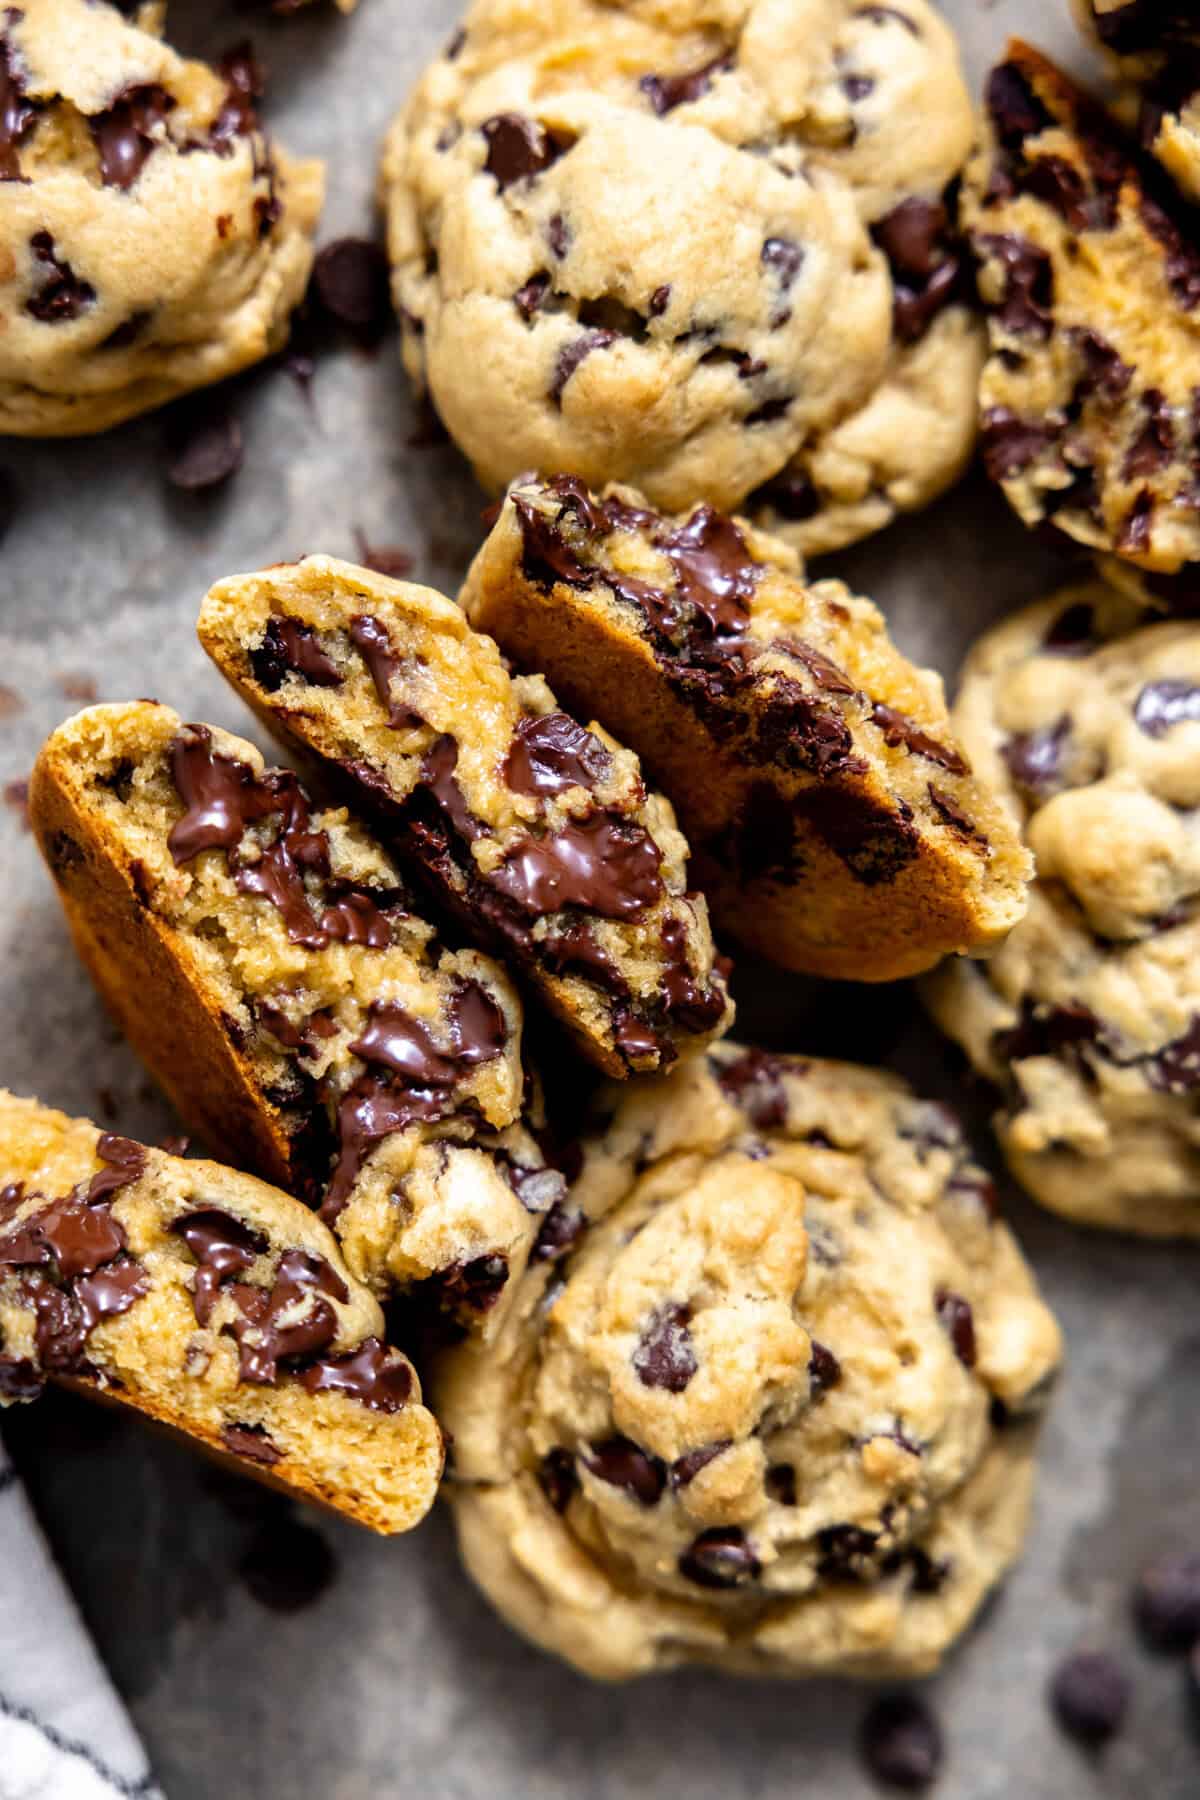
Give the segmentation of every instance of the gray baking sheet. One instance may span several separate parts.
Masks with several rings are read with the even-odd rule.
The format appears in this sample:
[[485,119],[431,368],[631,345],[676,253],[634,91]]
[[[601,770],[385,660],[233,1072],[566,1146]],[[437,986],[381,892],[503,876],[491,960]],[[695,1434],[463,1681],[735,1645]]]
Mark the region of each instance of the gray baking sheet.
[[[279,1524],[244,1491],[135,1425],[58,1396],[5,1425],[48,1532],[172,1800],[516,1799],[657,1800],[863,1800],[874,1791],[853,1752],[866,1695],[849,1685],[751,1685],[688,1672],[616,1690],[593,1686],[512,1637],[458,1571],[443,1512],[412,1538],[388,1544],[315,1516],[305,1517],[335,1558],[334,1579],[315,1603],[288,1613],[264,1606],[246,1582]],[[17,483],[18,512],[0,553],[0,783],[21,781],[45,732],[87,697],[157,696],[190,716],[253,730],[196,647],[191,629],[200,597],[214,577],[314,550],[353,555],[357,539],[411,551],[417,576],[453,592],[478,537],[480,497],[450,451],[410,446],[417,423],[391,341],[374,357],[346,348],[320,360],[310,399],[279,370],[239,384],[247,463],[222,493],[193,499],[171,492],[162,478],[162,422],[153,419],[77,444],[0,442],[0,465]],[[1200,1749],[1187,1734],[1179,1667],[1142,1656],[1128,1623],[1127,1585],[1148,1552],[1198,1535],[1200,1342],[1195,1253],[1074,1232],[1012,1196],[1011,1214],[1066,1329],[1071,1360],[1047,1428],[1036,1518],[1026,1560],[930,1688],[949,1740],[940,1800],[1084,1800],[1093,1795],[1179,1800],[1200,1793]],[[456,23],[454,0],[365,0],[349,20],[323,1],[288,22],[237,12],[223,0],[172,0],[172,35],[183,48],[212,53],[249,29],[271,68],[270,122],[288,146],[328,158],[330,190],[322,237],[370,227],[377,146],[396,104]],[[12,796],[0,819],[0,1083],[155,1140],[173,1127],[76,966],[53,895]],[[826,565],[880,601],[904,649],[952,674],[974,633],[1064,574],[974,478],[935,508]],[[742,974],[742,1027],[781,1047],[888,1057],[930,1090],[963,1099],[943,1051],[903,996],[867,991],[814,1001],[813,985]],[[1086,1760],[1049,1722],[1043,1690],[1056,1658],[1082,1642],[1127,1653],[1138,1686],[1129,1728],[1099,1761]],[[1012,30],[1078,60],[1065,0],[948,0],[976,84]]]

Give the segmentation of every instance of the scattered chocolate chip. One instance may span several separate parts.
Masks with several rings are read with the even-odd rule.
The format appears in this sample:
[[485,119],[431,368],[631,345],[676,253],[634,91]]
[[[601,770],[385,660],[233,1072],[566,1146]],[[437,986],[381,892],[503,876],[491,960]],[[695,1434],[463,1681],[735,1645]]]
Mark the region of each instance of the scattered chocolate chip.
[[690,1310],[684,1305],[667,1303],[656,1310],[643,1330],[632,1358],[633,1367],[643,1385],[677,1394],[684,1391],[697,1371],[698,1364],[689,1328]]
[[[28,99],[26,92],[26,74],[14,45],[6,34],[0,34],[0,182],[23,181],[17,152],[34,128],[40,107],[38,103]],[[10,24],[22,15],[10,8],[5,16]]]
[[311,1528],[285,1517],[265,1523],[256,1533],[238,1565],[239,1578],[255,1600],[269,1610],[286,1614],[298,1612],[318,1601],[336,1579],[337,1561],[324,1536]]
[[771,508],[783,519],[794,522],[801,522],[813,517],[819,512],[821,503],[819,494],[811,479],[805,474],[786,470],[762,485],[751,495],[748,504],[753,508],[764,506]]
[[221,403],[210,398],[175,408],[168,430],[167,478],[173,486],[187,492],[201,492],[223,483],[241,467],[244,448],[242,430],[236,417]]
[[804,247],[793,239],[782,237],[772,237],[765,240],[761,253],[761,265],[775,276],[780,299],[771,315],[769,323],[773,329],[778,329],[789,321],[792,309],[787,299],[799,276],[805,259]]
[[367,347],[378,343],[386,331],[391,319],[388,260],[384,249],[373,240],[347,235],[328,244],[316,256],[312,277],[313,290],[324,312]]
[[939,1322],[950,1338],[959,1361],[968,1369],[974,1368],[977,1356],[976,1336],[972,1308],[963,1297],[940,1286],[935,1294],[935,1308]]
[[1053,267],[1049,255],[1026,239],[1011,233],[980,235],[976,243],[980,254],[998,262],[1005,272],[1005,292],[997,310],[1003,328],[1015,335],[1048,340],[1053,330],[1052,310],[1054,295]]
[[585,1227],[586,1221],[581,1211],[558,1203],[547,1214],[530,1255],[531,1262],[557,1261],[569,1253],[578,1241]]
[[660,1500],[666,1481],[666,1466],[656,1457],[651,1456],[627,1438],[616,1436],[583,1453],[582,1459],[587,1470],[599,1480],[622,1489],[642,1506],[652,1507]]
[[919,837],[909,819],[862,794],[816,786],[798,795],[792,806],[796,816],[805,819],[818,837],[863,886],[890,885],[919,854]]
[[507,1284],[509,1271],[507,1259],[502,1254],[492,1253],[456,1263],[443,1271],[435,1279],[443,1305],[451,1309],[463,1307],[477,1314],[487,1313],[497,1304]]
[[746,1586],[757,1580],[761,1573],[761,1565],[743,1531],[736,1527],[718,1527],[703,1532],[679,1558],[679,1572],[686,1579],[707,1589],[728,1589]]
[[300,1382],[309,1393],[337,1392],[373,1410],[391,1414],[401,1410],[411,1398],[414,1384],[413,1370],[407,1359],[375,1337],[369,1337],[354,1351],[340,1356],[323,1358],[304,1368],[300,1375]]
[[1132,1697],[1132,1685],[1123,1667],[1111,1654],[1103,1652],[1083,1652],[1069,1657],[1059,1667],[1051,1683],[1050,1696],[1052,1708],[1063,1730],[1086,1746],[1097,1747],[1109,1740],[1121,1729]]
[[1116,546],[1118,550],[1133,556],[1141,555],[1148,549],[1150,540],[1150,521],[1154,506],[1154,498],[1148,489],[1142,489],[1135,499],[1117,537]]
[[863,1758],[873,1776],[885,1785],[907,1791],[919,1791],[931,1785],[940,1773],[944,1755],[942,1732],[937,1720],[924,1702],[915,1695],[893,1695],[876,1701],[868,1712],[862,1726],[860,1741]]
[[232,156],[236,137],[253,134],[259,127],[257,103],[265,91],[264,75],[250,43],[242,40],[219,59],[217,67],[226,84],[222,105],[209,131],[206,147],[219,156]]
[[1143,1636],[1152,1648],[1170,1654],[1181,1654],[1200,1641],[1200,1555],[1188,1552],[1168,1552],[1152,1561],[1141,1573],[1134,1594],[1135,1617]]
[[381,704],[388,709],[388,723],[391,730],[415,729],[425,724],[422,716],[407,702],[395,696],[395,687],[403,683],[408,672],[404,657],[394,651],[387,629],[378,618],[366,614],[354,616],[350,621],[349,636],[364,660]]
[[525,320],[530,321],[540,309],[551,291],[552,281],[548,271],[543,270],[536,273],[515,292],[513,298],[515,304]]

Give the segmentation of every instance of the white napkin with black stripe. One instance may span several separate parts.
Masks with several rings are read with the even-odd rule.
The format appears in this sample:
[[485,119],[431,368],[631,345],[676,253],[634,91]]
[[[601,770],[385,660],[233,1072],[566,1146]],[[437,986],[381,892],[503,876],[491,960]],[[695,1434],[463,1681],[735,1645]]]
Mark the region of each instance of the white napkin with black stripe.
[[163,1800],[144,1751],[100,1661],[48,1551],[15,1472],[0,1446],[0,1800]]

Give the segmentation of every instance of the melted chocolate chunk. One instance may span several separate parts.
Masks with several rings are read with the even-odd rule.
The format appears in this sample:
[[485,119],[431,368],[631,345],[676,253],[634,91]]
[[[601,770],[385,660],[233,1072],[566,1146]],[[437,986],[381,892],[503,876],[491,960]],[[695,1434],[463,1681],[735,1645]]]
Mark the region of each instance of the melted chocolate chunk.
[[808,1369],[810,1386],[810,1399],[815,1399],[841,1381],[842,1374],[841,1363],[834,1353],[816,1339],[812,1339]]
[[939,1322],[950,1338],[959,1361],[969,1370],[975,1366],[977,1354],[976,1338],[972,1308],[963,1297],[940,1286],[935,1295],[935,1308]]
[[931,804],[945,825],[960,839],[986,851],[989,846],[987,837],[946,793],[934,784],[929,784],[928,793]]
[[819,787],[800,794],[792,804],[796,814],[807,821],[816,835],[862,885],[870,887],[892,884],[919,854],[920,839],[912,824],[897,812],[891,812],[862,795]]
[[43,1390],[42,1378],[35,1366],[30,1360],[0,1356],[0,1398],[12,1402],[30,1401],[39,1397]]
[[1058,786],[1062,773],[1063,756],[1071,735],[1071,719],[1064,715],[1055,723],[1027,733],[1014,734],[1001,743],[1001,753],[1014,781],[1022,791],[1036,802],[1041,800]]
[[768,1053],[757,1049],[750,1049],[735,1061],[718,1067],[718,1082],[726,1097],[745,1114],[752,1124],[760,1130],[782,1129],[786,1124],[788,1116],[787,1094],[783,1082],[783,1064]]
[[368,1072],[355,1083],[338,1106],[337,1123],[340,1157],[320,1215],[331,1226],[341,1214],[361,1168],[375,1144],[417,1122],[435,1122],[457,1110],[453,1086],[428,1087],[396,1086],[387,1076]]
[[648,1454],[627,1438],[616,1436],[597,1445],[582,1457],[585,1467],[599,1480],[622,1489],[642,1506],[653,1507],[660,1499],[666,1483],[666,1467],[659,1459]]
[[126,1247],[125,1231],[104,1207],[93,1207],[81,1200],[70,1197],[51,1201],[16,1230],[0,1239],[0,1266],[34,1266],[54,1264],[61,1282],[68,1283],[114,1260]]
[[102,184],[128,190],[135,183],[150,155],[163,139],[162,126],[176,104],[174,97],[160,85],[147,84],[128,87],[118,94],[112,106],[105,112],[89,117],[88,124],[98,153]]
[[413,1372],[407,1360],[376,1337],[369,1337],[357,1350],[338,1357],[321,1359],[305,1368],[300,1375],[301,1384],[311,1393],[330,1392],[340,1393],[373,1410],[395,1414],[412,1398]]
[[874,702],[872,709],[872,717],[889,747],[896,748],[902,746],[958,777],[970,774],[969,765],[958,751],[930,736],[908,716],[880,702]]
[[403,680],[406,659],[394,652],[386,627],[377,619],[368,615],[356,615],[350,622],[350,637],[366,664],[381,703],[388,711],[388,725],[393,730],[418,728],[425,723],[420,713],[403,701],[393,697],[393,685]]
[[[40,106],[26,97],[25,73],[15,48],[7,36],[0,33],[0,182],[23,180],[17,151],[33,130]],[[23,15],[10,8],[5,16],[10,24]]]
[[609,347],[615,340],[616,334],[610,330],[597,328],[584,331],[569,342],[559,352],[548,393],[548,397],[555,408],[561,410],[564,390],[582,363],[594,352]]
[[708,1589],[728,1589],[746,1586],[757,1580],[761,1573],[761,1565],[743,1531],[736,1527],[720,1527],[704,1531],[679,1558],[678,1569],[683,1578]]
[[930,1786],[938,1777],[944,1758],[944,1746],[940,1726],[925,1702],[916,1696],[902,1694],[883,1698],[873,1703],[863,1723],[860,1741],[863,1758],[870,1772],[884,1785],[909,1791],[918,1791]]
[[484,169],[495,178],[500,192],[518,182],[535,176],[548,168],[569,150],[575,140],[566,134],[549,131],[538,122],[522,115],[507,112],[483,122],[481,129],[487,148]]
[[858,697],[858,691],[845,672],[827,657],[804,641],[789,637],[779,640],[776,647],[802,663],[816,682],[826,690],[839,695]]
[[570,821],[553,835],[540,839],[528,838],[516,847],[487,879],[528,914],[539,916],[575,905],[614,919],[637,919],[662,896],[661,854],[653,839],[642,828],[613,813],[600,812],[580,822]]
[[1123,360],[1113,346],[1099,333],[1090,329],[1076,329],[1071,333],[1084,362],[1086,372],[1077,385],[1076,397],[1081,398],[1097,388],[1111,399],[1119,399],[1127,390],[1133,375],[1132,367]]
[[470,811],[455,774],[458,761],[458,744],[452,736],[443,733],[432,745],[422,761],[420,778],[422,784],[430,793],[440,809],[462,838],[471,841],[484,833],[485,827]]
[[785,676],[772,674],[755,722],[753,742],[745,747],[747,756],[771,765],[810,772],[822,778],[866,770],[866,764],[853,750],[853,737],[839,710],[808,695],[798,683]]
[[678,1053],[649,1020],[636,1016],[629,1007],[618,1011],[615,1017],[614,1044],[631,1070],[638,1064],[654,1058],[663,1069],[676,1059]]
[[1053,267],[1049,255],[1028,240],[1012,233],[981,235],[978,240],[980,253],[999,262],[1005,273],[1005,292],[997,310],[1003,328],[1015,335],[1048,340],[1053,330],[1052,310],[1054,297]]
[[59,258],[54,238],[49,231],[39,230],[28,240],[35,262],[36,287],[25,303],[25,311],[38,322],[54,324],[75,320],[96,301],[96,292],[89,282],[78,277],[69,263]]
[[1062,1056],[1076,1062],[1083,1048],[1096,1044],[1100,1036],[1100,1021],[1087,1007],[1077,1004],[1040,1008],[1027,999],[1022,1005],[1021,1018],[1016,1026],[993,1034],[992,1047],[1000,1060],[1016,1062],[1039,1056]]
[[985,103],[998,137],[1005,146],[1011,149],[1019,148],[1026,137],[1038,134],[1055,123],[1052,117],[1035,93],[1021,69],[1013,62],[1005,62],[998,65],[990,74],[985,88]]
[[689,1326],[691,1316],[689,1307],[669,1302],[655,1311],[644,1328],[632,1358],[633,1367],[643,1385],[677,1394],[684,1391],[699,1368]]
[[341,687],[344,678],[336,665],[323,649],[315,630],[294,619],[274,615],[268,621],[261,644],[250,652],[249,660],[255,680],[269,693],[277,692],[290,674],[299,675],[306,683],[322,687]]
[[963,294],[965,283],[965,260],[951,241],[949,215],[944,204],[913,196],[904,201],[872,227],[872,237],[887,257],[893,278],[893,329],[899,341],[908,345],[920,340],[939,311]]
[[1082,1652],[1067,1658],[1059,1667],[1053,1678],[1050,1689],[1051,1705],[1062,1729],[1072,1737],[1090,1746],[1096,1746],[1115,1736],[1123,1724],[1132,1695],[1132,1684],[1122,1665],[1110,1654],[1103,1652]]
[[226,1449],[237,1456],[265,1467],[273,1467],[282,1460],[283,1453],[273,1442],[265,1428],[260,1425],[235,1423],[224,1426],[221,1431],[221,1439]]
[[177,1219],[170,1230],[181,1237],[198,1265],[193,1281],[192,1298],[197,1321],[202,1327],[208,1324],[221,1284],[232,1275],[245,1273],[268,1248],[268,1239],[220,1209],[204,1209]]
[[125,1314],[150,1288],[150,1277],[144,1268],[130,1256],[121,1255],[103,1267],[83,1276],[74,1283],[73,1296],[79,1308],[84,1339],[103,1318]]
[[611,772],[612,756],[599,739],[561,711],[542,716],[529,715],[521,719],[502,767],[505,781],[511,791],[528,796],[554,795],[578,786],[592,791]]
[[552,281],[548,271],[543,270],[536,273],[516,291],[513,297],[515,305],[528,323],[540,309],[551,291]]
[[234,1282],[229,1290],[241,1314],[228,1327],[238,1343],[240,1381],[271,1386],[278,1379],[279,1362],[310,1356],[326,1348],[337,1334],[337,1316],[328,1298],[347,1302],[350,1290],[323,1256],[293,1249],[281,1255],[271,1289]]
[[1165,251],[1165,272],[1176,299],[1182,309],[1189,312],[1200,306],[1200,248],[1150,195],[1143,195],[1140,208],[1143,222]]
[[531,1262],[557,1262],[567,1255],[577,1244],[585,1229],[587,1223],[581,1210],[567,1206],[561,1201],[554,1205],[546,1215],[530,1255]]
[[732,65],[732,57],[727,53],[723,53],[707,63],[693,70],[670,75],[648,74],[640,78],[638,85],[658,115],[663,116],[681,105],[695,102],[709,91],[715,76],[728,70]]
[[452,1087],[460,1076],[457,1059],[438,1050],[425,1024],[410,1014],[400,1002],[376,1001],[370,1006],[366,1031],[349,1046],[351,1052],[369,1064],[387,1067],[415,1087]]
[[714,635],[739,635],[748,625],[748,610],[764,568],[751,555],[742,532],[734,520],[705,504],[698,507],[684,524],[663,535],[655,535],[654,542],[665,553],[672,566],[680,596],[700,613]]
[[104,1133],[99,1138],[96,1147],[96,1154],[107,1166],[95,1174],[89,1183],[86,1196],[87,1204],[93,1206],[108,1200],[116,1193],[140,1179],[146,1168],[147,1154],[145,1147],[129,1139],[110,1133]]
[[685,1453],[669,1465],[668,1476],[672,1492],[677,1492],[691,1483],[700,1472],[731,1446],[731,1440],[722,1440]]
[[250,824],[278,810],[281,801],[275,789],[256,779],[248,765],[212,750],[212,733],[203,725],[185,726],[172,742],[170,755],[173,781],[186,810],[169,835],[168,846],[176,866],[182,866],[204,851],[216,848],[229,851],[238,845]]
[[451,1265],[434,1278],[442,1305],[451,1311],[462,1307],[479,1314],[487,1313],[497,1304],[508,1282],[508,1260],[500,1253],[491,1253]]
[[330,940],[375,949],[387,948],[392,940],[391,928],[387,918],[375,899],[362,890],[350,890],[321,912],[320,929]]
[[1174,429],[1171,410],[1162,391],[1151,388],[1140,397],[1145,419],[1139,434],[1128,451],[1122,469],[1122,478],[1128,482],[1143,478],[1160,470],[1170,462],[1175,451]]
[[579,1482],[573,1455],[563,1447],[551,1449],[543,1458],[537,1472],[539,1486],[554,1510],[560,1514],[565,1512],[571,1499],[578,1490]]
[[313,267],[313,289],[324,311],[362,344],[371,346],[382,338],[391,320],[388,261],[384,249],[373,240],[347,235],[326,245],[316,257]]
[[717,984],[710,985],[693,975],[688,960],[687,931],[681,918],[669,918],[662,924],[661,941],[665,964],[660,984],[660,991],[669,1017],[690,1031],[703,1032],[717,1025],[725,1013],[725,996]]
[[1134,712],[1135,722],[1144,734],[1159,740],[1177,725],[1200,721],[1200,687],[1182,679],[1165,679],[1144,685],[1135,701]]

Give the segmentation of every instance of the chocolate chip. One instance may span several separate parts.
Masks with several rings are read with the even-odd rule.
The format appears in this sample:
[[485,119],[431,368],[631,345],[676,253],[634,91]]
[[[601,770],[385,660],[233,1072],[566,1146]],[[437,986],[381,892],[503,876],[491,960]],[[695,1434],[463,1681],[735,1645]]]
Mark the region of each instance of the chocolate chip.
[[88,118],[88,125],[98,153],[102,184],[127,190],[135,183],[150,155],[163,140],[162,126],[176,104],[174,97],[160,85],[147,84],[127,87],[120,92],[109,109]]
[[1015,62],[1005,62],[997,66],[989,75],[985,90],[985,103],[997,134],[1003,144],[1011,148],[1019,148],[1027,136],[1035,135],[1054,124],[1052,117],[1035,94],[1027,78]]
[[840,1382],[842,1375],[842,1364],[830,1349],[816,1339],[812,1339],[808,1369],[811,1399],[815,1399]]
[[609,347],[615,340],[616,334],[607,329],[591,329],[580,333],[561,349],[558,355],[548,393],[548,397],[555,408],[561,410],[565,388],[582,363],[594,352]]
[[1131,1682],[1123,1667],[1112,1655],[1104,1652],[1084,1653],[1071,1656],[1062,1663],[1054,1676],[1050,1691],[1051,1705],[1060,1725],[1070,1736],[1091,1747],[1097,1747],[1113,1737],[1123,1725],[1132,1694]]
[[992,1040],[993,1051],[1004,1061],[1018,1061],[1039,1056],[1064,1056],[1075,1061],[1083,1048],[1096,1043],[1100,1033],[1100,1022],[1092,1011],[1079,1003],[1041,1008],[1027,999],[1023,1004],[1019,1022],[1015,1027],[994,1033]]
[[373,345],[382,338],[391,320],[388,261],[384,249],[373,240],[347,235],[326,245],[317,256],[313,265],[312,284],[318,301],[327,314],[365,345]]
[[668,918],[663,924],[660,938],[664,962],[659,989],[669,1019],[691,1032],[704,1032],[718,1026],[725,1014],[726,996],[716,981],[711,984],[693,974],[689,963],[687,931],[682,918]]
[[[555,213],[549,219],[546,230],[546,241],[555,259],[561,261],[566,257],[570,248],[572,234],[565,218],[561,213]],[[580,316],[582,319],[585,308],[580,306]]]
[[928,791],[930,802],[945,826],[964,842],[984,850],[988,848],[988,837],[977,827],[963,810],[941,789],[934,784],[929,784]]
[[559,1204],[553,1207],[544,1220],[530,1255],[531,1262],[557,1261],[569,1253],[582,1235],[586,1222],[582,1211]]
[[529,796],[551,796],[579,786],[592,791],[611,771],[612,757],[599,739],[562,712],[527,716],[520,721],[502,767],[505,783],[513,792]]
[[259,1529],[238,1565],[238,1575],[252,1597],[268,1610],[288,1614],[298,1612],[318,1601],[337,1577],[337,1560],[325,1539],[316,1531],[289,1518],[274,1519]]
[[771,1466],[767,1469],[764,1480],[765,1490],[769,1498],[777,1504],[794,1508],[798,1502],[798,1495],[795,1469],[792,1464],[780,1463]]
[[1118,399],[1127,391],[1133,374],[1132,367],[1123,360],[1113,346],[1099,333],[1091,329],[1076,328],[1070,333],[1085,363],[1086,375],[1079,382],[1076,392],[1078,397],[1098,388],[1109,398]]
[[327,1348],[337,1334],[338,1319],[328,1299],[349,1300],[349,1289],[329,1263],[322,1256],[298,1250],[287,1250],[279,1259],[271,1289],[234,1282],[228,1289],[240,1314],[227,1325],[238,1343],[240,1381],[271,1386],[278,1378],[278,1363],[312,1356]]
[[141,1178],[147,1166],[147,1152],[144,1146],[130,1139],[110,1133],[103,1133],[97,1141],[96,1155],[106,1166],[92,1177],[87,1187],[86,1202],[90,1207],[108,1201],[114,1195]]
[[819,839],[842,861],[857,881],[868,887],[892,884],[919,853],[919,837],[909,820],[862,794],[831,788],[815,787],[798,795],[792,805],[797,817],[805,819]]
[[977,1346],[972,1308],[965,1298],[943,1287],[939,1287],[934,1296],[935,1310],[940,1324],[950,1338],[956,1355],[966,1369],[974,1368],[977,1358]]
[[1054,276],[1050,256],[1028,240],[1012,233],[998,234],[980,234],[977,246],[981,255],[999,262],[1005,273],[1004,295],[996,310],[1003,328],[1014,335],[1048,340],[1053,330]]
[[565,1512],[570,1501],[580,1487],[573,1454],[564,1448],[556,1447],[543,1456],[537,1472],[538,1483],[553,1509],[560,1514]]
[[249,660],[255,680],[269,693],[277,692],[290,673],[298,675],[307,683],[322,687],[342,686],[343,677],[337,666],[323,649],[315,630],[295,619],[274,615],[267,622],[261,644],[249,652]]
[[380,702],[388,711],[388,726],[392,730],[415,729],[425,724],[421,714],[408,703],[396,695],[395,689],[405,681],[408,671],[405,658],[394,651],[386,626],[378,618],[363,614],[352,617],[349,630],[351,640],[366,664]]
[[780,1129],[786,1125],[788,1114],[787,1094],[783,1082],[784,1064],[765,1051],[751,1049],[731,1063],[717,1065],[717,1081],[728,1099],[745,1113],[753,1125],[762,1130]]
[[614,813],[599,812],[580,822],[569,822],[552,835],[542,838],[528,837],[516,845],[488,877],[489,883],[514,901],[525,913],[541,916],[574,904],[611,919],[639,918],[662,895],[661,854],[655,841],[639,826]]
[[665,314],[669,307],[671,298],[672,290],[671,284],[663,284],[654,290],[651,296],[649,307],[650,316],[654,318],[660,317]]
[[337,1392],[372,1410],[391,1414],[401,1410],[411,1399],[414,1383],[413,1371],[407,1360],[376,1337],[369,1337],[355,1351],[336,1357],[320,1359],[303,1369],[300,1382],[309,1393]]
[[517,182],[533,177],[546,170],[570,148],[574,140],[566,134],[550,132],[538,122],[522,115],[508,113],[489,118],[480,128],[487,146],[485,170],[495,178],[501,192]]
[[181,1237],[198,1265],[193,1279],[192,1302],[197,1321],[202,1327],[208,1324],[222,1283],[234,1274],[246,1273],[269,1246],[263,1236],[222,1210],[204,1209],[175,1220],[170,1228],[173,1234]]
[[1145,417],[1141,430],[1128,451],[1122,469],[1122,480],[1132,481],[1157,472],[1169,463],[1175,451],[1175,439],[1171,409],[1160,389],[1146,389],[1140,401]]
[[599,1480],[622,1489],[642,1506],[652,1507],[660,1500],[666,1481],[666,1469],[661,1460],[648,1454],[626,1437],[616,1436],[583,1453],[582,1459],[589,1472]]
[[[23,180],[17,151],[32,131],[41,107],[26,97],[26,72],[11,41],[6,34],[0,34],[0,182]],[[5,17],[12,23],[23,15],[10,9]]]
[[893,1695],[876,1701],[868,1712],[862,1726],[860,1741],[863,1758],[873,1776],[885,1785],[905,1791],[919,1791],[931,1785],[940,1773],[944,1755],[942,1732],[937,1720],[924,1702],[914,1695]]
[[278,1449],[262,1425],[235,1423],[223,1427],[220,1434],[223,1443],[228,1451],[237,1456],[265,1467],[272,1467],[282,1460],[283,1452]]
[[699,1473],[731,1446],[731,1440],[723,1440],[699,1447],[678,1457],[669,1467],[669,1481],[672,1492],[677,1492],[691,1483]]
[[1141,1572],[1134,1594],[1134,1611],[1141,1633],[1152,1648],[1170,1654],[1184,1653],[1200,1640],[1200,1555],[1187,1552],[1168,1552],[1157,1558]]
[[770,316],[770,324],[773,329],[781,328],[791,317],[791,308],[786,301],[799,276],[805,260],[804,247],[794,240],[786,237],[772,237],[765,240],[761,253],[761,265],[774,274],[781,300]]
[[551,291],[551,275],[542,269],[521,286],[514,294],[514,302],[526,321],[530,321],[540,309]]
[[964,776],[970,773],[969,765],[957,750],[932,737],[905,714],[880,702],[874,702],[871,716],[890,748],[902,746],[958,776]]
[[783,519],[794,522],[801,522],[815,516],[820,510],[820,496],[811,479],[803,473],[784,472],[759,487],[750,497],[748,504],[753,508],[764,506],[770,507]]
[[703,1532],[679,1558],[678,1569],[683,1578],[708,1589],[729,1589],[747,1586],[757,1580],[761,1573],[761,1565],[743,1531],[736,1527],[718,1527]]
[[1161,739],[1176,726],[1186,723],[1200,722],[1200,687],[1182,679],[1164,679],[1142,686],[1134,706],[1134,719],[1140,730],[1152,739]]
[[654,111],[662,117],[680,105],[694,103],[709,91],[714,77],[732,67],[732,57],[726,52],[694,70],[671,75],[648,74],[639,79],[638,87],[648,98]]
[[232,156],[236,138],[254,133],[259,127],[257,104],[265,89],[264,75],[249,41],[241,41],[219,59],[217,67],[226,84],[222,105],[209,131],[206,147],[219,156]]
[[175,408],[168,432],[168,458],[165,474],[172,485],[186,492],[200,492],[219,485],[238,471],[243,459],[243,437],[239,421],[222,403],[210,398]]
[[1058,786],[1062,773],[1063,754],[1071,736],[1071,719],[1065,715],[1052,725],[1038,728],[1031,732],[1015,734],[1003,740],[1000,746],[1001,754],[1016,784],[1035,802],[1039,802]]
[[643,1385],[677,1394],[686,1389],[699,1367],[689,1329],[690,1309],[683,1305],[667,1303],[656,1310],[645,1327],[632,1357],[633,1367]]
[[29,243],[35,262],[35,278],[37,286],[25,303],[25,311],[38,322],[52,324],[74,321],[96,301],[96,292],[89,282],[78,277],[69,263],[58,257],[55,240],[49,231],[39,230],[30,237]]
[[422,761],[420,779],[448,821],[453,825],[459,836],[468,842],[482,835],[484,828],[470,811],[455,775],[458,759],[458,745],[450,735],[444,733],[431,746]]

